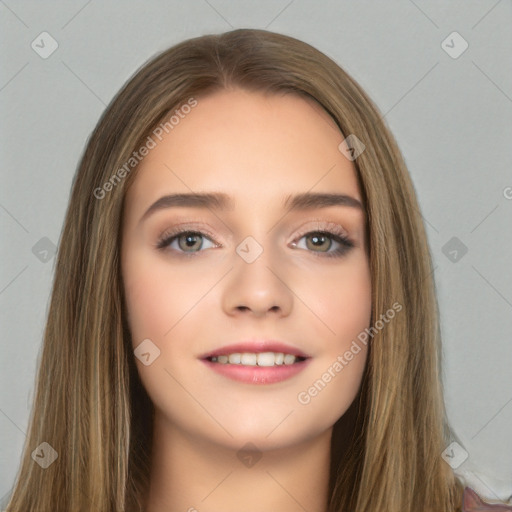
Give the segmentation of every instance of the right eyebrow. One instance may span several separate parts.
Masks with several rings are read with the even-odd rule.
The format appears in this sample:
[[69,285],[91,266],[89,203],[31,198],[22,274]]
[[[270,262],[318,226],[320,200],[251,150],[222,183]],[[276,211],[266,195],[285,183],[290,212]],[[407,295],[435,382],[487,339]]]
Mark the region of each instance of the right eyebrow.
[[155,211],[175,207],[192,207],[206,209],[223,210],[234,209],[234,202],[232,198],[226,194],[222,193],[180,193],[167,195],[160,198],[151,205],[142,216],[139,222],[144,220]]

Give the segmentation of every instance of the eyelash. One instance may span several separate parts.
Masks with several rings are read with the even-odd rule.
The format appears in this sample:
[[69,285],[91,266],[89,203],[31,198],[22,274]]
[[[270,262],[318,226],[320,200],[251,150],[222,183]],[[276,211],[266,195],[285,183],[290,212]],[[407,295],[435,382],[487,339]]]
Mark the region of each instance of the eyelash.
[[[340,244],[340,247],[331,252],[307,251],[313,253],[315,256],[332,258],[344,256],[350,249],[354,247],[354,243],[334,224],[331,231],[324,229],[311,230],[301,234],[296,240],[295,244],[305,236],[314,234],[327,236]],[[161,235],[156,244],[157,249],[163,251],[175,240],[181,236],[187,234],[195,235],[207,238],[214,243],[216,243],[212,234],[207,231],[201,231],[187,228],[183,229],[166,231]],[[202,251],[201,250],[193,252],[177,251],[179,255],[185,257],[194,257]]]

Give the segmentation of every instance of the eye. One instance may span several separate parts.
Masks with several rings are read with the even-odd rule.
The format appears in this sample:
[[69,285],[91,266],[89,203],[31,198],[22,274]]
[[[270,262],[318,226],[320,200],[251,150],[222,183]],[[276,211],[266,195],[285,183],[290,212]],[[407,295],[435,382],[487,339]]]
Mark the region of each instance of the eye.
[[[164,233],[157,243],[157,248],[162,249],[171,248],[176,251],[187,254],[187,253],[192,254],[198,252],[202,249],[209,248],[217,246],[206,234],[199,231],[183,230],[178,232]],[[208,240],[212,245],[209,247],[204,247],[204,240]]]
[[[346,236],[343,230],[335,224],[330,230],[320,229],[314,231],[310,231],[303,234],[291,244],[292,247],[304,249],[320,257],[340,257],[344,255],[354,247],[354,243]],[[213,235],[198,230],[184,229],[178,230],[168,231],[161,235],[156,245],[157,249],[162,250],[171,250],[179,255],[188,256],[193,256],[208,248],[220,247],[220,245],[213,240]],[[305,243],[301,242],[304,238]]]
[[[347,253],[350,249],[354,247],[354,243],[341,232],[341,230],[333,232],[329,231],[322,230],[318,231],[313,231],[306,233],[299,238],[299,243],[295,242],[291,245],[296,248],[304,248],[313,252],[315,256],[336,257],[340,257]],[[302,239],[306,239],[305,247],[299,245]]]

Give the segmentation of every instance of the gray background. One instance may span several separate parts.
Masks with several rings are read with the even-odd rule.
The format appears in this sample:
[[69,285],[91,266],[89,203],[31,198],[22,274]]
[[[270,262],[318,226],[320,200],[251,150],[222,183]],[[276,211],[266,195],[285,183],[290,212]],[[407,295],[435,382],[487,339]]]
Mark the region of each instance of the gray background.
[[[512,6],[510,1],[357,1],[267,0],[258,2],[217,0],[125,2],[75,1],[26,1],[0,0],[1,65],[0,98],[2,125],[2,171],[0,195],[1,264],[0,279],[1,332],[0,453],[0,497],[8,495],[17,471],[34,393],[33,388],[54,269],[53,248],[58,242],[74,173],[87,138],[108,102],[139,65],[156,53],[189,37],[244,27],[265,28],[297,37],[313,45],[333,58],[361,84],[380,108],[397,139],[417,189],[434,258],[444,340],[444,382],[448,412],[458,443],[448,451],[451,460],[467,458],[456,470],[486,497],[506,499],[512,494],[512,343],[512,271],[511,221],[512,217]],[[55,52],[44,59],[31,47],[33,40],[41,53],[50,49],[50,39],[39,35],[46,30],[59,44]],[[456,36],[442,42],[456,30],[470,46],[455,59],[445,51],[458,52],[463,44]]]

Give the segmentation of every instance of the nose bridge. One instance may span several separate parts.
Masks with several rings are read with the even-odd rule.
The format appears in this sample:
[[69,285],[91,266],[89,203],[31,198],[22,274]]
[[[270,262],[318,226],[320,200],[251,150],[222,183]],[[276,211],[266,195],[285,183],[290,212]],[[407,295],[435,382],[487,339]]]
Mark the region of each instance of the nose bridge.
[[264,234],[259,234],[257,239],[251,235],[240,242],[236,248],[235,268],[234,270],[240,283],[244,282],[260,288],[260,293],[273,287],[276,278],[271,269],[275,272],[280,267],[278,259],[278,250],[272,246],[272,236],[267,236]]
[[285,285],[287,279],[285,268],[281,261],[282,256],[277,248],[272,245],[272,236],[261,232],[255,236],[250,235],[244,238],[236,247],[233,264],[233,270],[230,274],[230,281],[224,292],[224,308],[231,313],[236,310],[250,310],[256,314],[264,314],[265,312],[278,310],[283,314],[288,314],[292,306],[292,294],[289,287]]

